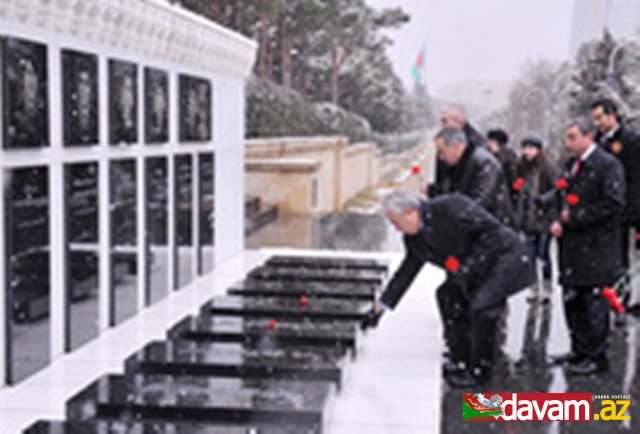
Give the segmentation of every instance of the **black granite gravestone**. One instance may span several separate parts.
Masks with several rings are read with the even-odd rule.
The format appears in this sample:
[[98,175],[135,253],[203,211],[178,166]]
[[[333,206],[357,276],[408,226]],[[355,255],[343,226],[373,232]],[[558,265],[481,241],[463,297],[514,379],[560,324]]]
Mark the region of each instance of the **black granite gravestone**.
[[23,434],[304,434],[316,432],[311,427],[306,431],[299,426],[284,425],[272,426],[261,424],[232,425],[220,423],[201,422],[159,421],[140,421],[130,420],[126,421],[112,420],[95,420],[79,422],[47,421],[38,421],[23,431]]
[[275,297],[252,297],[227,296],[223,297],[216,297],[201,307],[201,313],[220,316],[238,316],[250,318],[297,319],[309,319],[325,321],[361,321],[371,308],[371,302],[356,300],[321,298],[302,298],[298,300],[289,298]]
[[353,323],[343,321],[335,322],[330,321],[292,320],[284,318],[278,320],[266,317],[262,318],[247,318],[236,316],[215,316],[201,315],[197,317],[186,317],[167,332],[170,339],[182,339],[203,342],[214,342],[241,343],[248,346],[258,346],[264,348],[309,347],[325,347],[330,354],[336,349],[343,351],[355,350],[357,341],[357,329]]
[[276,267],[307,267],[315,269],[326,269],[363,270],[374,271],[386,276],[388,268],[387,265],[375,260],[369,260],[341,257],[296,256],[277,255],[270,258],[265,262],[265,265]]
[[67,402],[67,421],[108,420],[205,422],[248,424],[299,425],[301,433],[321,433],[324,419],[324,408],[333,397],[333,386],[327,382],[304,382],[283,380],[168,376],[163,375],[126,377],[114,375],[107,375],[97,380]]
[[338,348],[301,347],[288,347],[217,342],[202,342],[183,340],[170,340],[165,342],[156,341],[149,344],[128,358],[125,364],[125,375],[138,374],[155,375],[160,374],[225,377],[286,379],[302,381],[330,381],[341,387],[341,369],[344,364],[344,351]]
[[250,296],[264,296],[293,298],[301,300],[301,297],[316,298],[350,299],[368,301],[374,301],[378,287],[375,285],[354,283],[350,282],[342,282],[338,283],[307,281],[303,282],[295,281],[259,280],[244,280],[233,285],[228,291],[229,295]]
[[384,282],[384,278],[377,271],[354,269],[329,269],[302,267],[280,267],[263,266],[253,269],[248,275],[248,279],[265,280],[294,281],[342,282],[357,282],[363,284],[380,285]]

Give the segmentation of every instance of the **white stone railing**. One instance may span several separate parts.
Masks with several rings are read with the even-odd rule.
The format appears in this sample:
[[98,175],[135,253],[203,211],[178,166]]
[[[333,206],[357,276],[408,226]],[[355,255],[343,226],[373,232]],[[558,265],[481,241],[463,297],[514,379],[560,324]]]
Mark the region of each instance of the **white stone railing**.
[[125,49],[150,57],[219,73],[245,77],[249,75],[254,62],[256,46],[254,42],[208,20],[161,0],[0,0],[0,18],[6,18],[58,33],[71,35],[106,45]]

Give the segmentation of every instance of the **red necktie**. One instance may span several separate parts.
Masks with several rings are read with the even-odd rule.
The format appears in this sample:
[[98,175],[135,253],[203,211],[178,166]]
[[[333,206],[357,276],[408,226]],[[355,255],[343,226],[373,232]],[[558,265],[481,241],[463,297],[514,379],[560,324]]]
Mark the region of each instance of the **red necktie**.
[[576,177],[580,170],[582,165],[582,161],[583,160],[579,159],[575,162],[571,176],[573,177],[571,178]]

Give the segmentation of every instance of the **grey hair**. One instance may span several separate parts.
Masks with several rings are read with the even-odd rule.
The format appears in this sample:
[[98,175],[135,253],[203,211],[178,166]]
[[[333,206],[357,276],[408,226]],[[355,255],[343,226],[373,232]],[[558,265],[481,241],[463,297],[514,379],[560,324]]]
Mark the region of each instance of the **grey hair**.
[[595,134],[595,127],[591,120],[587,118],[577,118],[572,120],[567,124],[566,129],[572,128],[572,127],[576,126],[582,135]]
[[435,136],[434,140],[443,140],[446,146],[450,146],[454,143],[460,143],[466,146],[468,142],[466,136],[463,131],[457,128],[453,127],[446,127],[439,131]]
[[403,189],[397,189],[385,195],[382,201],[382,207],[385,213],[392,213],[398,215],[402,215],[407,210],[415,210],[420,208],[421,204],[421,200],[417,193]]
[[467,114],[464,106],[458,103],[451,103],[446,105],[442,111],[445,112],[445,111],[449,112],[458,120],[464,123],[467,119]]

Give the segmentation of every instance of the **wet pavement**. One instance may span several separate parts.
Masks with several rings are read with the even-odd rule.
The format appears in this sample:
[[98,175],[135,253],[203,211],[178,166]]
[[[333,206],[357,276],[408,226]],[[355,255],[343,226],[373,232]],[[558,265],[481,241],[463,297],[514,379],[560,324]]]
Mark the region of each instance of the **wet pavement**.
[[[492,380],[478,390],[465,392],[481,392],[489,394],[497,392],[536,393],[545,392],[582,392],[597,395],[631,395],[631,403],[625,414],[631,416],[629,421],[550,422],[526,422],[508,423],[464,422],[461,413],[462,391],[449,389],[444,383],[442,387],[441,434],[478,433],[527,433],[544,434],[632,433],[640,433],[640,387],[639,356],[640,320],[632,316],[627,316],[627,324],[623,327],[613,327],[610,338],[609,359],[612,368],[608,373],[585,377],[568,376],[564,367],[548,364],[548,356],[566,353],[569,348],[560,289],[556,287],[550,304],[530,303],[526,301],[527,292],[521,293],[511,299],[502,336],[503,340],[496,362]],[[601,408],[601,400],[593,399],[593,412],[597,413]]]

